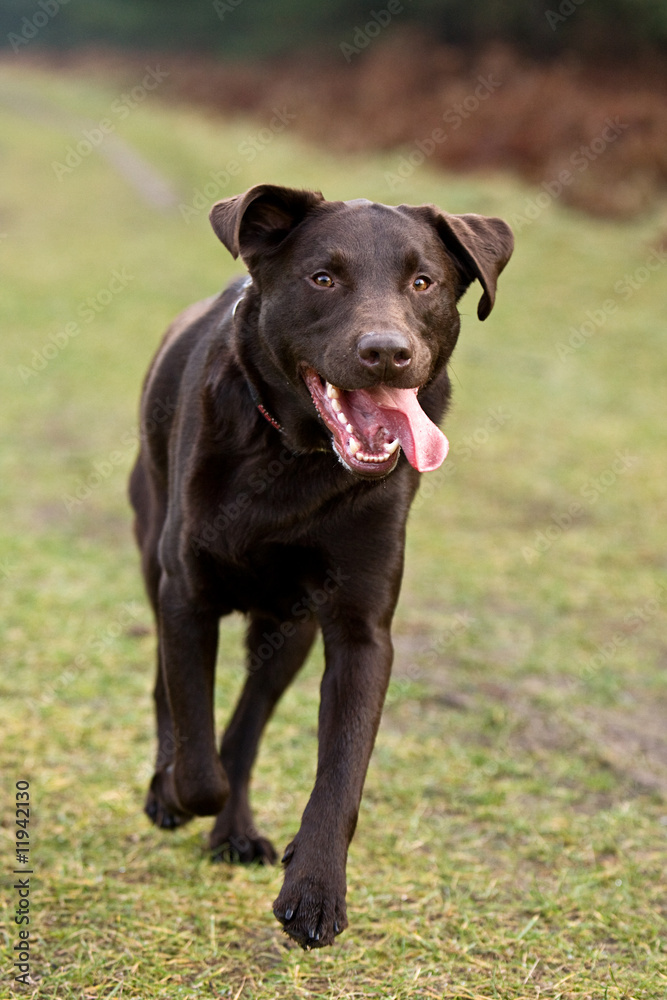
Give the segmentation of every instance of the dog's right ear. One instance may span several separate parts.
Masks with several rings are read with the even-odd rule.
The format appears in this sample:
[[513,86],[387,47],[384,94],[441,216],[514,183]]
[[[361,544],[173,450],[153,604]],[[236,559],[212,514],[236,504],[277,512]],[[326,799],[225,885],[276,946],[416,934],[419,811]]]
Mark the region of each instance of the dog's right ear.
[[252,187],[244,194],[224,199],[213,205],[209,217],[215,233],[235,259],[240,255],[249,266],[253,258],[259,253],[275,247],[302,221],[311,210],[324,201],[322,193],[264,184]]

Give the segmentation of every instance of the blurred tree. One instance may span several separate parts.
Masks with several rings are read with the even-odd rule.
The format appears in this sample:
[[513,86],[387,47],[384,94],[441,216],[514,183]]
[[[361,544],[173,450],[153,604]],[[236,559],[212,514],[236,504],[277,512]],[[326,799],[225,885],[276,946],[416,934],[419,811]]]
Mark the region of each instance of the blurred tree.
[[[369,22],[373,15],[386,10],[390,0],[360,3],[353,0],[331,0],[325,6],[302,0],[196,0],[188,5],[179,0],[16,0],[3,0],[0,10],[0,45],[21,52],[27,45],[69,47],[92,43],[156,49],[186,49],[236,57],[263,56],[312,47],[323,51],[337,49],[342,36]],[[650,50],[667,51],[667,0],[475,0],[392,0],[392,24],[417,24],[432,38],[467,47],[478,47],[493,40],[507,41],[536,56],[550,56],[573,50],[587,56],[636,57]]]

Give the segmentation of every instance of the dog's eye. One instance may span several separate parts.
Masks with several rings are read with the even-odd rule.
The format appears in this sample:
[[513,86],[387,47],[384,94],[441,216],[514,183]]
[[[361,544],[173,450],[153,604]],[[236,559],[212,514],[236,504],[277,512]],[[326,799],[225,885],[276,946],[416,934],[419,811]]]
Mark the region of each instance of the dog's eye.
[[420,275],[413,280],[412,286],[417,292],[422,292],[428,289],[432,283],[431,279],[424,275]]
[[331,276],[327,272],[321,271],[314,274],[311,279],[318,287],[329,288],[333,286],[334,282]]

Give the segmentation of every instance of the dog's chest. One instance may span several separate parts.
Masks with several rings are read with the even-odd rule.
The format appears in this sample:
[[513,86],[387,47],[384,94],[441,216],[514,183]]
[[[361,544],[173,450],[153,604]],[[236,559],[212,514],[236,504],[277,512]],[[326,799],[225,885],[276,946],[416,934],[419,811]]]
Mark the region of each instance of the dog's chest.
[[237,455],[209,459],[192,480],[187,500],[188,528],[195,546],[208,551],[219,560],[236,564],[250,560],[268,546],[315,546],[326,541],[335,530],[343,509],[349,506],[359,488],[358,483],[347,489],[333,456],[306,456],[294,454],[282,446],[250,458]]

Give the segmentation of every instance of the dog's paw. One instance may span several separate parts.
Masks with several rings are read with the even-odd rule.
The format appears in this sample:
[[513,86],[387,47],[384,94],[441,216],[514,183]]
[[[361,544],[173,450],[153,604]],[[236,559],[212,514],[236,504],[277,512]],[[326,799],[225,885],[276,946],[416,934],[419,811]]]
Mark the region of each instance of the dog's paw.
[[228,837],[220,842],[211,843],[212,857],[213,862],[240,863],[247,864],[255,862],[262,864],[271,865],[275,863],[277,856],[275,849],[269,840],[256,834],[252,837],[245,834],[237,834],[231,833]]
[[151,781],[144,807],[144,811],[153,824],[162,829],[173,830],[184,825],[193,818],[193,814],[184,811],[176,800],[171,773],[166,770],[156,772]]
[[228,805],[218,817],[209,839],[209,845],[212,852],[212,860],[216,862],[274,864],[277,859],[276,851],[269,840],[261,836],[254,826],[251,814],[244,816],[234,812]]
[[287,934],[305,950],[331,945],[336,937],[347,927],[345,896],[345,887],[337,888],[329,884],[323,879],[305,876],[300,878],[287,879],[273,906],[273,912]]

